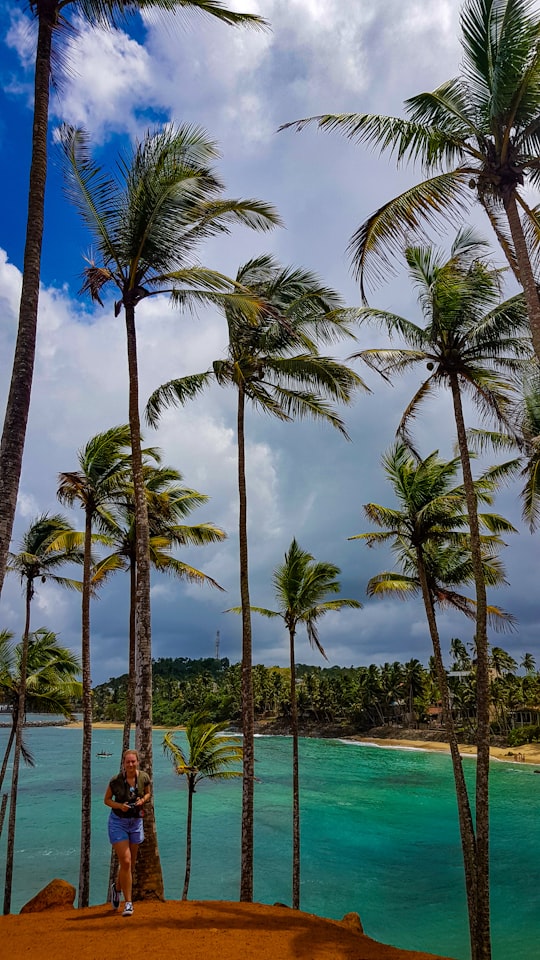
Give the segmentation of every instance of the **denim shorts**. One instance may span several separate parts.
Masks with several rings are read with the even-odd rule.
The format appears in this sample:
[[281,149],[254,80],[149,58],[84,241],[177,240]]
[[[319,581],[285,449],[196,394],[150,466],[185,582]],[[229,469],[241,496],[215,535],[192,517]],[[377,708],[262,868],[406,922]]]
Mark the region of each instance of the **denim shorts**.
[[144,834],[143,819],[138,817],[123,818],[118,816],[111,810],[108,821],[108,833],[111,844],[126,840],[130,843],[138,844],[144,841]]

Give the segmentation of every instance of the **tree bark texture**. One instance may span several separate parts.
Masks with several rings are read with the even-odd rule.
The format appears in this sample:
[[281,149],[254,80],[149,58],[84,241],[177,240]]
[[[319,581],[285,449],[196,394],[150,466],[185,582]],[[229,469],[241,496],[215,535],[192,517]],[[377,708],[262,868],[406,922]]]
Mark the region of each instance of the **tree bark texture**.
[[253,901],[254,812],[254,709],[252,663],[252,641],[248,561],[247,506],[245,467],[245,434],[244,429],[245,397],[242,384],[238,391],[237,432],[238,452],[239,520],[240,586],[242,618],[242,709],[243,755],[242,810],[241,827],[241,865],[240,900],[249,902]]
[[476,496],[467,441],[459,383],[455,374],[450,380],[469,522],[471,557],[474,575],[476,596],[476,667],[477,723],[476,802],[476,843],[477,935],[473,960],[491,960],[490,906],[489,823],[490,705],[489,651],[487,632],[487,604]]
[[[139,752],[141,768],[147,772],[152,780],[153,762],[152,739],[152,669],[149,534],[148,516],[142,464],[141,435],[139,407],[138,369],[134,302],[126,302],[125,309],[129,380],[129,418],[132,453],[132,464],[135,506],[136,545],[136,648],[137,670],[136,695],[136,746]],[[134,886],[134,899],[164,899],[163,879],[158,847],[153,805],[149,803],[145,809],[145,840],[140,849],[138,855]]]
[[504,199],[504,205],[510,229],[519,271],[519,280],[524,292],[531,332],[533,347],[537,359],[540,364],[540,299],[536,282],[532,268],[529,254],[515,197],[513,193]]
[[17,334],[10,387],[6,407],[2,436],[0,443],[0,594],[2,590],[16,507],[30,403],[35,356],[41,261],[44,223],[44,204],[47,167],[47,138],[51,54],[55,3],[40,3],[35,69],[32,147],[22,285]]
[[25,624],[22,645],[16,727],[9,810],[5,878],[3,914],[9,914],[11,910],[11,902],[14,856],[18,783],[24,724],[26,709],[26,686],[30,625],[31,602],[33,595],[33,581],[28,578],[26,586],[26,607]]
[[417,545],[416,550],[418,572],[422,593],[434,654],[437,678],[442,703],[444,723],[450,749],[455,787],[463,858],[468,912],[471,949],[471,957],[475,956],[477,936],[477,908],[476,847],[473,818],[451,706],[446,670],[444,665],[432,594],[428,581],[421,547]]
[[93,718],[90,637],[90,592],[91,570],[92,522],[91,507],[87,506],[85,513],[85,531],[83,569],[82,608],[82,642],[81,646],[83,723],[81,765],[81,814],[80,861],[78,895],[78,905],[80,909],[89,905],[90,883],[91,830],[92,764],[92,724]]
[[293,626],[289,626],[290,648],[290,672],[291,724],[293,761],[292,770],[293,792],[293,819],[292,823],[293,831],[292,872],[292,909],[300,909],[300,814],[299,781],[298,720],[298,712],[296,688],[295,646],[294,648],[295,631]]

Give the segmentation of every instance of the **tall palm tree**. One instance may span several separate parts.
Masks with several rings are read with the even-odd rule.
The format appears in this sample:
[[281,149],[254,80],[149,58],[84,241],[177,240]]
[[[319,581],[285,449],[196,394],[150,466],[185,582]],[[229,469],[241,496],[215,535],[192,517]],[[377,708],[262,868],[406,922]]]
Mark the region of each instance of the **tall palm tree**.
[[315,344],[350,335],[348,311],[342,310],[339,296],[310,272],[302,269],[284,268],[268,255],[263,255],[241,266],[235,282],[260,305],[257,315],[247,314],[242,305],[231,301],[223,307],[228,328],[227,358],[214,361],[211,370],[171,381],[158,388],[148,400],[147,418],[155,426],[163,409],[172,404],[182,404],[195,397],[214,381],[221,386],[233,386],[237,392],[237,438],[238,458],[240,590],[242,618],[242,698],[243,764],[242,842],[240,899],[251,901],[253,896],[254,711],[253,698],[251,618],[250,614],[245,456],[245,409],[247,403],[284,421],[306,416],[326,420],[347,436],[342,421],[326,399],[350,403],[355,387],[364,386],[359,377],[343,364],[319,355]]
[[[25,707],[27,711],[59,715],[73,720],[73,701],[81,698],[82,686],[78,678],[81,672],[81,664],[78,658],[67,648],[60,645],[57,635],[41,627],[30,634],[28,646]],[[22,644],[13,645],[13,634],[3,630],[0,634],[0,699],[10,707],[12,723],[0,771],[0,791],[3,784],[16,732],[19,702]],[[21,755],[27,765],[34,766],[33,758],[23,741],[21,745]]]
[[[299,625],[305,626],[309,642],[326,658],[326,654],[319,639],[318,622],[327,612],[347,608],[361,608],[362,604],[358,600],[344,598],[326,599],[327,595],[340,593],[339,573],[341,569],[329,562],[317,561],[293,539],[282,563],[274,571],[272,580],[279,607],[277,611],[253,606],[252,610],[268,618],[280,617],[284,622],[289,633],[291,725],[293,752],[293,852],[292,879],[292,905],[294,909],[300,909],[300,794],[299,790],[298,717],[296,682],[295,637]],[[241,612],[241,608],[232,608],[237,612]]]
[[535,276],[538,260],[540,233],[540,211],[530,206],[524,189],[527,184],[537,189],[540,179],[538,114],[540,110],[540,18],[535,0],[465,0],[461,13],[461,42],[463,53],[460,74],[428,93],[422,93],[404,101],[408,119],[370,114],[326,114],[285,125],[300,128],[313,121],[324,130],[336,130],[351,139],[394,154],[398,162],[418,163],[429,177],[383,205],[360,226],[349,243],[355,269],[365,296],[365,283],[392,272],[392,257],[402,249],[403,242],[425,242],[426,229],[459,222],[475,200],[483,206],[516,278],[524,290],[535,353],[540,361],[540,300]]
[[175,742],[171,732],[165,735],[163,742],[164,752],[171,758],[177,775],[186,777],[188,790],[186,832],[186,864],[182,900],[187,900],[191,868],[192,818],[193,796],[199,783],[205,779],[229,779],[243,776],[241,770],[229,770],[230,765],[241,763],[243,750],[238,738],[224,734],[228,726],[227,722],[212,722],[204,712],[198,712],[188,720],[185,733],[187,738],[188,752]]
[[[114,307],[117,316],[123,308],[126,326],[129,381],[129,414],[136,527],[137,739],[142,767],[152,776],[152,671],[150,597],[149,528],[141,446],[136,328],[136,308],[143,298],[177,289],[180,304],[188,298],[210,298],[216,289],[231,292],[231,281],[206,269],[193,266],[196,250],[202,239],[226,230],[231,223],[243,223],[255,229],[267,229],[279,221],[273,209],[257,201],[222,200],[222,184],[210,165],[217,156],[216,146],[199,127],[169,127],[147,135],[136,145],[130,158],[120,163],[116,179],[104,173],[90,158],[88,142],[83,132],[66,127],[63,132],[68,190],[93,236],[100,262],[87,265],[83,290],[101,303],[101,293],[108,283],[117,289],[119,298]],[[163,883],[153,813],[147,818],[146,841],[136,874],[140,897],[163,899]]]
[[449,258],[429,247],[408,247],[405,252],[410,275],[419,292],[418,300],[425,320],[424,327],[395,314],[370,308],[363,310],[363,318],[375,321],[385,328],[392,339],[396,334],[407,346],[397,348],[365,350],[356,355],[388,378],[417,366],[426,367],[429,373],[407,406],[398,431],[408,439],[408,425],[424,399],[443,384],[451,391],[469,520],[476,595],[477,689],[478,700],[477,763],[477,791],[476,808],[480,911],[478,919],[478,960],[489,958],[489,816],[488,812],[489,750],[489,670],[486,593],[475,492],[463,408],[463,393],[468,394],[484,416],[503,422],[510,409],[510,400],[515,381],[530,360],[530,339],[523,335],[526,325],[526,314],[521,296],[500,303],[500,270],[493,268],[483,259],[485,244],[470,230],[463,230],[456,236]]
[[154,9],[174,12],[184,10],[209,15],[231,26],[242,25],[263,28],[267,23],[257,15],[230,11],[218,0],[30,0],[29,7],[38,25],[35,64],[33,133],[22,285],[17,338],[10,385],[0,446],[0,594],[2,589],[16,506],[30,401],[34,365],[44,218],[44,207],[47,170],[49,95],[53,64],[57,65],[62,59],[62,37],[72,37],[79,21],[103,28],[112,28],[122,25],[134,14]]
[[93,437],[78,453],[79,470],[59,474],[58,497],[61,503],[72,507],[77,502],[84,510],[85,524],[82,599],[82,636],[83,730],[81,760],[81,833],[78,896],[79,907],[88,907],[90,888],[92,736],[92,697],[90,631],[90,598],[91,592],[93,523],[108,506],[110,499],[127,480],[130,463],[130,431],[126,424],[108,430]]
[[[207,584],[219,590],[223,589],[214,579],[171,553],[174,548],[190,545],[204,545],[225,539],[225,532],[213,523],[188,524],[184,522],[193,510],[208,501],[207,496],[184,486],[182,474],[173,468],[160,466],[161,454],[157,448],[144,450],[143,472],[148,511],[150,564],[155,570],[198,584]],[[136,678],[136,578],[137,545],[133,485],[129,483],[114,497],[104,524],[110,551],[93,569],[93,582],[98,586],[110,573],[120,569],[127,570],[130,578],[128,677],[122,746],[122,753],[129,748],[134,714]],[[146,855],[144,848],[139,853],[137,883]],[[116,874],[115,853],[111,852],[111,881]]]
[[[420,461],[401,441],[382,460],[398,500],[398,508],[389,508],[371,503],[364,508],[368,517],[380,530],[350,538],[364,540],[370,545],[389,542],[401,565],[399,572],[384,572],[371,579],[368,585],[368,595],[392,593],[401,597],[413,596],[421,592],[433,647],[444,721],[452,758],[464,862],[472,957],[476,960],[489,952],[489,887],[486,891],[481,843],[486,827],[477,809],[475,829],[462,766],[436,617],[436,606],[450,606],[474,618],[476,604],[457,592],[456,586],[476,581],[476,570],[471,555],[471,537],[464,486],[454,484],[460,460],[441,461],[435,453]],[[514,530],[508,522],[495,514],[481,514],[478,521],[491,532],[480,537],[482,573],[484,581],[494,585],[505,581],[496,552],[500,544],[499,533]],[[477,485],[477,495],[489,503],[493,479],[484,477]],[[509,620],[498,608],[486,606],[486,613],[495,623]],[[477,715],[484,708],[477,697]],[[481,775],[477,766],[477,782]],[[484,926],[487,911],[487,931]]]
[[20,662],[20,683],[18,700],[8,828],[4,901],[4,914],[10,913],[14,850],[16,814],[16,801],[26,699],[26,682],[31,610],[36,580],[50,581],[68,588],[80,588],[80,582],[58,575],[55,571],[67,564],[81,563],[83,558],[79,545],[81,539],[64,516],[45,513],[32,522],[22,538],[19,553],[8,555],[8,570],[18,573],[24,590],[25,600],[25,619]]

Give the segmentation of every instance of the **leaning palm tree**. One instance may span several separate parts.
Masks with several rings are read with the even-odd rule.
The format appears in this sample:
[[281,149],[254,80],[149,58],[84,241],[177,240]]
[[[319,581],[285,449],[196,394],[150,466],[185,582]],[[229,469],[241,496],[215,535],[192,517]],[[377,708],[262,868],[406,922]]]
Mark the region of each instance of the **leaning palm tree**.
[[62,38],[71,38],[79,22],[102,28],[114,28],[124,24],[136,13],[150,10],[200,12],[232,26],[241,25],[263,28],[267,23],[257,15],[230,11],[218,0],[30,0],[29,7],[38,27],[35,60],[33,133],[22,285],[17,339],[0,448],[0,594],[2,589],[16,506],[31,394],[35,352],[47,168],[49,97],[53,63],[56,67],[62,61]]
[[[358,600],[344,598],[326,599],[327,595],[339,593],[340,585],[337,579],[341,570],[334,564],[317,560],[293,539],[282,563],[275,569],[272,580],[279,607],[277,611],[253,606],[251,610],[269,618],[281,617],[289,632],[290,673],[291,730],[293,749],[293,852],[292,875],[292,905],[294,909],[300,909],[300,806],[298,740],[298,712],[296,686],[295,638],[299,624],[305,626],[309,641],[326,659],[326,654],[319,639],[318,622],[326,613],[345,608],[361,608],[362,604]],[[241,612],[240,608],[231,608],[236,612]]]
[[318,353],[315,344],[351,335],[349,311],[343,309],[338,295],[307,270],[281,267],[271,256],[263,255],[241,266],[235,281],[260,306],[255,317],[233,301],[226,302],[224,309],[228,330],[227,358],[214,361],[211,370],[171,381],[158,388],[148,400],[147,416],[151,424],[156,425],[163,408],[191,400],[214,381],[221,386],[233,386],[237,392],[237,432],[239,511],[239,554],[242,625],[242,691],[243,767],[242,841],[240,899],[250,901],[253,897],[254,715],[253,698],[251,618],[250,614],[245,457],[245,408],[248,401],[260,410],[284,421],[307,416],[327,421],[347,436],[342,420],[328,402],[328,398],[349,404],[356,388],[364,385],[360,378],[346,366]]
[[80,504],[84,510],[85,524],[82,600],[82,634],[83,730],[81,760],[81,832],[78,907],[85,907],[89,905],[90,883],[92,735],[92,699],[90,633],[90,597],[91,593],[93,524],[106,511],[111,497],[127,482],[130,465],[130,434],[128,425],[122,425],[108,430],[93,437],[78,453],[79,470],[59,474],[58,497],[61,503],[70,506]]
[[242,762],[242,748],[239,738],[225,735],[228,726],[226,722],[212,722],[204,712],[198,712],[188,720],[185,733],[189,750],[185,751],[181,746],[174,742],[172,732],[167,733],[163,740],[163,749],[172,761],[177,775],[186,777],[188,790],[186,832],[186,864],[182,900],[187,900],[191,868],[192,818],[193,796],[199,783],[205,779],[229,779],[243,776],[241,771],[228,769],[231,765]]
[[[82,685],[78,678],[81,672],[81,663],[71,650],[60,645],[57,635],[42,627],[30,634],[28,646],[26,678],[26,694],[25,705],[26,711],[60,715],[68,719],[73,719],[73,701],[81,699]],[[0,791],[3,784],[15,737],[18,715],[21,669],[22,643],[13,645],[13,634],[3,630],[0,634],[0,699],[10,707],[12,723],[0,770]],[[22,740],[21,755],[26,765],[33,766],[35,760]]]
[[[399,571],[386,571],[372,578],[368,585],[368,595],[392,594],[402,598],[422,596],[434,652],[436,672],[443,709],[443,716],[452,758],[464,863],[472,957],[481,956],[480,946],[489,947],[489,923],[487,933],[482,927],[489,904],[486,896],[482,841],[486,827],[477,811],[475,827],[465,781],[436,618],[436,608],[453,607],[476,621],[478,602],[463,596],[457,589],[463,584],[476,583],[477,573],[472,557],[467,501],[464,486],[454,484],[461,460],[442,461],[435,452],[421,461],[404,444],[400,442],[382,459],[398,501],[398,507],[390,508],[371,503],[364,507],[367,516],[380,529],[350,539],[364,539],[370,546],[389,543],[398,559]],[[481,513],[478,522],[490,532],[479,536],[483,581],[495,586],[505,581],[497,554],[501,533],[513,532],[514,528],[499,515]],[[485,502],[490,503],[494,482],[489,473],[476,482],[476,495]],[[486,614],[496,627],[512,623],[512,618],[496,607],[486,605]],[[478,695],[477,714],[482,707]],[[477,783],[482,773],[477,767]]]
[[[91,159],[87,138],[82,131],[64,127],[62,135],[69,192],[94,238],[100,262],[87,265],[83,289],[100,304],[103,288],[110,284],[119,292],[114,315],[123,310],[126,325],[129,384],[129,417],[137,538],[136,600],[137,658],[137,743],[143,768],[152,776],[152,673],[150,589],[149,527],[141,446],[136,329],[136,308],[145,297],[177,290],[177,300],[211,298],[216,290],[232,294],[232,283],[217,273],[193,265],[197,249],[202,239],[227,230],[230,224],[243,223],[255,229],[268,229],[280,220],[271,208],[257,201],[222,200],[222,185],[211,165],[217,155],[216,146],[199,127],[171,126],[147,135],[136,145],[130,158],[119,163],[116,177],[105,174]],[[163,882],[157,847],[154,816],[147,817],[146,841],[137,869],[138,896],[163,899]]]
[[7,569],[19,575],[25,593],[25,621],[22,642],[20,669],[20,681],[12,774],[11,797],[8,826],[4,904],[4,914],[10,913],[15,833],[16,803],[20,759],[22,751],[22,738],[26,699],[26,684],[28,649],[30,633],[31,604],[35,591],[35,580],[49,581],[71,589],[77,589],[81,586],[78,581],[58,575],[55,571],[67,564],[81,563],[83,559],[79,544],[81,539],[67,519],[60,515],[52,515],[45,513],[32,522],[22,538],[19,552],[8,556],[9,564]]
[[366,282],[392,273],[392,256],[401,252],[403,242],[425,242],[426,229],[459,222],[476,199],[487,213],[503,251],[525,295],[535,354],[540,361],[540,300],[535,275],[540,247],[540,209],[531,207],[524,188],[527,183],[537,189],[540,179],[538,116],[540,109],[540,18],[535,0],[465,0],[461,13],[461,40],[463,55],[460,74],[432,91],[411,97],[404,103],[409,119],[367,114],[325,114],[284,125],[300,128],[313,121],[323,130],[336,130],[351,139],[393,153],[399,162],[420,163],[428,178],[383,205],[360,226],[349,243],[355,269],[364,296]]

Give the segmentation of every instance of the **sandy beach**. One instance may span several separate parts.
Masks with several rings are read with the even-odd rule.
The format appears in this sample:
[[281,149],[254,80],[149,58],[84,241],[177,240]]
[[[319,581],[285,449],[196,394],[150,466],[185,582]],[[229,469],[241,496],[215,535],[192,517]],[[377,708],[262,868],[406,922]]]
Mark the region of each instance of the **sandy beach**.
[[[449,752],[449,748],[447,743],[434,740],[418,739],[408,737],[373,737],[363,734],[350,735],[345,738],[359,741],[367,744],[371,743],[383,747],[396,747]],[[494,746],[490,747],[490,754],[493,759],[504,762],[537,764],[540,769],[540,743],[529,743],[516,748]],[[122,725],[118,723],[100,721],[93,724],[93,729],[122,729]],[[460,744],[460,751],[463,756],[476,756],[476,746],[469,744]],[[155,729],[176,730],[184,729],[182,726],[172,727],[163,727],[155,726]],[[76,728],[82,728],[82,722],[77,721],[69,725]]]
[[[491,746],[490,753],[492,759],[505,762],[538,764],[540,767],[540,743],[531,743],[516,748]],[[361,735],[350,738],[365,743],[372,743],[380,746],[410,748],[426,750],[449,752],[448,744],[443,742],[397,738],[373,738]],[[460,751],[463,756],[476,756],[477,749],[475,745],[467,744],[460,744]]]

